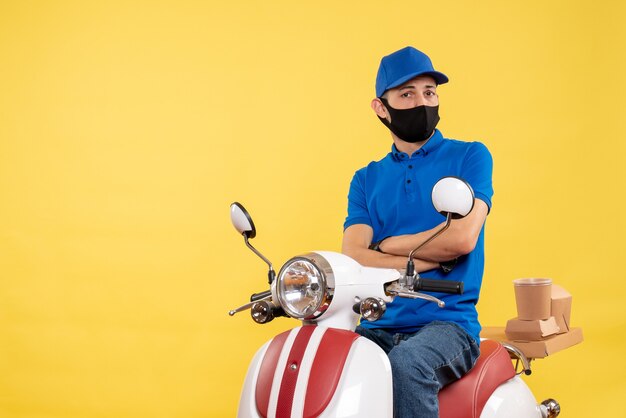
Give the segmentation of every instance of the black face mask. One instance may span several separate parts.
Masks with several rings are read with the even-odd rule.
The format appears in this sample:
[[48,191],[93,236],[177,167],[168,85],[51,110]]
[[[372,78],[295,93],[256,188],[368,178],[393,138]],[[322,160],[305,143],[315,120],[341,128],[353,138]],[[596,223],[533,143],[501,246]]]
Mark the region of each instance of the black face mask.
[[391,123],[386,119],[379,117],[382,123],[386,126],[399,138],[406,142],[413,143],[425,141],[431,136],[437,124],[440,119],[438,113],[438,106],[427,106],[423,105],[408,109],[395,109],[391,107],[386,99],[380,97],[380,99],[386,107],[391,117]]

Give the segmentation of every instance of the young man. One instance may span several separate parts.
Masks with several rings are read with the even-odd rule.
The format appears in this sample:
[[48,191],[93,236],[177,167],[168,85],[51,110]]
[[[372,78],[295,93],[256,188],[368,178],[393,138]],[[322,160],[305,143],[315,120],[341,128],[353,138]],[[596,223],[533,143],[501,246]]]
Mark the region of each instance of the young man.
[[364,265],[402,269],[406,266],[407,254],[431,235],[445,219],[432,206],[431,191],[435,183],[444,176],[458,176],[472,185],[476,199],[474,207],[467,217],[453,221],[448,229],[416,254],[415,267],[425,278],[464,281],[464,295],[439,295],[447,304],[442,310],[432,302],[399,298],[389,305],[380,321],[360,324],[356,331],[379,344],[387,353],[391,362],[394,384],[394,413],[396,417],[438,417],[438,390],[459,378],[472,368],[479,354],[479,324],[475,307],[478,300],[484,265],[484,223],[491,206],[492,188],[492,161],[490,153],[482,143],[446,139],[435,127],[439,120],[437,86],[448,82],[447,76],[434,70],[428,55],[408,46],[381,59],[376,82],[376,98],[372,100],[371,107],[384,125],[390,130],[393,143],[391,152],[380,161],[373,162],[356,172],[350,185],[348,200],[348,215],[344,225],[343,252]]

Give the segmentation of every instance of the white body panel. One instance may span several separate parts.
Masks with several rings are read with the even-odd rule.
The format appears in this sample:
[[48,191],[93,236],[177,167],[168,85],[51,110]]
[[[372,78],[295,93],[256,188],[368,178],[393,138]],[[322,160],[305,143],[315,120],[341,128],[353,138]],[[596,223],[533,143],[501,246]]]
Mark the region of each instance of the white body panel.
[[350,330],[355,330],[360,315],[355,314],[352,309],[356,298],[364,299],[368,297],[375,297],[380,298],[389,303],[393,298],[385,294],[384,285],[400,278],[401,274],[397,270],[391,269],[364,267],[349,257],[339,253],[324,251],[315,251],[326,259],[332,265],[335,278],[335,289],[332,303],[326,312],[315,321],[318,325],[335,328]]
[[[326,409],[320,416],[328,418],[373,417],[392,417],[393,409],[391,368],[386,354],[374,343],[361,337],[354,342],[346,360],[343,371],[334,395]],[[255,355],[250,365],[245,380],[239,404],[238,417],[243,418],[261,417],[256,408],[256,383],[263,358],[269,345],[269,341]],[[309,346],[301,366],[292,407],[292,418],[302,416],[307,389],[306,384],[316,347],[309,353]],[[290,347],[288,338],[278,363],[270,397],[270,404],[268,410],[268,417],[274,417],[282,373],[285,363],[280,361],[288,354]],[[316,345],[312,336],[311,347]]]
[[246,417],[260,417],[256,407],[256,402],[255,397],[257,380],[262,360],[271,341],[269,341],[258,350],[249,366],[244,382],[240,399],[237,416],[241,418]]
[[498,387],[493,393],[487,402],[480,416],[482,418],[541,418],[542,415],[533,394],[525,383],[519,376],[516,376]]
[[325,418],[392,417],[393,413],[392,382],[391,367],[387,356],[381,348],[366,338],[361,337],[354,343],[345,365],[343,373],[334,396],[325,412],[319,416]]

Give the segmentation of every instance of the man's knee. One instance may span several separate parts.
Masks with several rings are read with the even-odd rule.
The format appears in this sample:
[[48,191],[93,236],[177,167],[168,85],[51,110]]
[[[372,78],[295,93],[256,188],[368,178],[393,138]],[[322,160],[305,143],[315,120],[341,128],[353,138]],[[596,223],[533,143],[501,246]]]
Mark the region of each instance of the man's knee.
[[414,381],[433,381],[436,379],[435,370],[422,355],[407,344],[400,344],[393,349],[389,354],[389,359],[391,364],[392,372],[394,379],[410,380]]

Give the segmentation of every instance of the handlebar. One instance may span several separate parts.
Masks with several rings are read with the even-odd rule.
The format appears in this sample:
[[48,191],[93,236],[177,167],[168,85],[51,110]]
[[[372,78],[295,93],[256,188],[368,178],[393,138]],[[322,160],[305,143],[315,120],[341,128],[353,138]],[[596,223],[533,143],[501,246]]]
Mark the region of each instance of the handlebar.
[[265,291],[253,294],[250,297],[250,302],[255,302],[268,297],[271,296],[271,290],[266,290],[268,291]]
[[416,282],[414,286],[414,291],[420,291],[437,292],[455,294],[463,294],[464,288],[464,283],[459,281],[441,280],[425,279],[420,278]]

